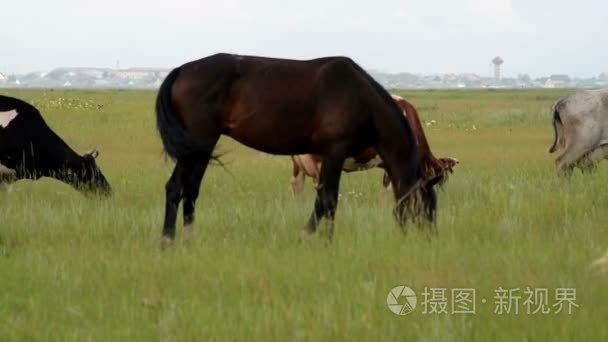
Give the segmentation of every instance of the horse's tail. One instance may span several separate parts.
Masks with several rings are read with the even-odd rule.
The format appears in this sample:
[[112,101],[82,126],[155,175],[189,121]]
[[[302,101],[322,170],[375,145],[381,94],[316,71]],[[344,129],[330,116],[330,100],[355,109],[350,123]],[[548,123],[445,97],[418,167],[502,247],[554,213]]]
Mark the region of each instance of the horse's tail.
[[553,144],[549,147],[548,152],[551,153],[555,152],[557,150],[558,144],[563,138],[563,124],[559,114],[559,110],[562,105],[562,99],[554,105],[553,110],[553,117],[552,124],[554,132],[554,140]]
[[157,129],[160,135],[163,145],[165,153],[174,161],[198,154],[203,154],[211,155],[211,159],[217,159],[217,156],[213,156],[212,151],[205,147],[189,134],[179,121],[172,107],[171,94],[171,90],[174,83],[179,75],[180,69],[179,67],[172,70],[161,84],[156,100],[156,107]]

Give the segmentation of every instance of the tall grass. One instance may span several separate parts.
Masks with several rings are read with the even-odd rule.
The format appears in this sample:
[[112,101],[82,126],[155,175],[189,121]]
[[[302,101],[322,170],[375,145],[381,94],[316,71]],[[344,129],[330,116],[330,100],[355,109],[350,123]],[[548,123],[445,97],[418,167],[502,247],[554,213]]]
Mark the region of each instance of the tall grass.
[[[181,217],[175,247],[162,253],[159,247],[164,204],[164,186],[172,166],[162,158],[160,142],[154,127],[153,91],[49,91],[1,90],[39,105],[52,128],[80,153],[95,145],[100,151],[98,162],[116,193],[108,200],[89,200],[57,180],[22,181],[15,184],[11,193],[0,193],[0,340],[418,340],[427,341],[458,340],[608,340],[607,276],[594,273],[588,265],[608,249],[608,192],[608,165],[601,165],[593,176],[576,173],[569,182],[556,180],[551,157],[545,150],[552,141],[549,106],[563,91],[421,91],[399,92],[418,106],[435,155],[457,157],[461,162],[439,195],[438,223],[439,237],[431,239],[411,226],[404,235],[391,218],[393,199],[382,188],[380,170],[343,174],[334,241],[329,244],[319,236],[299,245],[296,236],[311,212],[314,196],[310,182],[301,198],[292,198],[289,191],[290,159],[262,154],[224,138],[219,143],[230,173],[216,166],[208,169],[197,205],[194,242],[181,243]],[[423,314],[421,305],[424,288],[446,288],[448,302],[453,288],[476,289],[476,314]],[[556,288],[576,288],[578,307],[571,313],[527,314],[523,304],[525,288],[548,288],[551,306]],[[385,305],[389,290],[398,285],[407,285],[418,294],[418,307],[407,316],[396,316]],[[495,289],[520,288],[519,314],[494,314]]]

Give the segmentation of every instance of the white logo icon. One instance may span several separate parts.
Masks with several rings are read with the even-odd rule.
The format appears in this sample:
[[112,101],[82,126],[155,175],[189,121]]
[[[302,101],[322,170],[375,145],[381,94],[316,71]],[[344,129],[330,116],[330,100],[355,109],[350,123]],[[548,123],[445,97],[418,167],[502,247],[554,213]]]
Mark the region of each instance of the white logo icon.
[[416,295],[413,290],[408,287],[404,286],[397,286],[390,291],[387,297],[387,304],[389,309],[394,313],[398,315],[404,315],[408,314],[414,310],[417,303],[417,299]]

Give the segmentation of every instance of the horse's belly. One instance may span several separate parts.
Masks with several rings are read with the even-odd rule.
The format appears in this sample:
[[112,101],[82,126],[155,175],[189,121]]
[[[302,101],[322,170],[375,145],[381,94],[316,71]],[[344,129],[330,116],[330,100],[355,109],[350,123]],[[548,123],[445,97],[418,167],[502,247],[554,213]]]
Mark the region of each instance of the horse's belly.
[[[311,135],[307,130],[300,128],[282,124],[276,120],[269,120],[266,118],[259,118],[259,120],[242,120],[232,124],[228,124],[224,130],[224,134],[234,139],[244,145],[262,152],[279,155],[288,155],[316,153],[317,148],[311,139]],[[272,123],[278,123],[275,127]]]
[[343,166],[343,170],[347,172],[358,171],[368,170],[369,169],[378,167],[382,162],[382,160],[378,154],[375,157],[364,163],[357,162],[355,158],[347,158],[344,162]]
[[275,155],[294,155],[301,154],[316,153],[317,149],[312,145],[308,139],[293,137],[284,138],[275,135],[271,132],[266,134],[261,134],[258,136],[246,134],[240,134],[237,132],[231,132],[227,135],[244,145],[255,150]]

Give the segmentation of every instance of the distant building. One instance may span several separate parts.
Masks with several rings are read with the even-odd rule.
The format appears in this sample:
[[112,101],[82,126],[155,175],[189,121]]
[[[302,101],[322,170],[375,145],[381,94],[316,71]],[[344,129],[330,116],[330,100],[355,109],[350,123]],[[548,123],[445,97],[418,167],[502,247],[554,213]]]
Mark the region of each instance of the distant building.
[[130,68],[132,69],[117,70],[114,74],[116,78],[125,80],[136,81],[140,80],[154,78],[152,79],[158,78],[162,78],[170,72],[166,70],[161,70],[153,68]]
[[149,76],[149,72],[145,71],[135,70],[120,70],[115,73],[115,77],[119,79],[130,80],[138,80],[143,79]]
[[443,75],[443,80],[445,83],[452,82],[456,81],[457,79],[457,75],[453,73],[448,73]]
[[4,74],[0,73],[0,83],[5,83],[9,80],[8,79]]
[[571,81],[569,76],[561,74],[554,74],[549,77],[545,82],[543,86],[545,88],[565,88],[569,86]]

